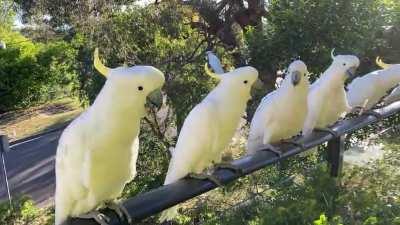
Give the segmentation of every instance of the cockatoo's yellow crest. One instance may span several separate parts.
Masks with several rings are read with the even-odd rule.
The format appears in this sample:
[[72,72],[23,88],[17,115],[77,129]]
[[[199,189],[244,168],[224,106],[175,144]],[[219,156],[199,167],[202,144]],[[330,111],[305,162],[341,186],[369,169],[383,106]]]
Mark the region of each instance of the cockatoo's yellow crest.
[[209,75],[209,76],[219,80],[221,79],[219,75],[213,72],[208,68],[208,64],[206,62],[204,68],[207,75]]
[[390,67],[391,66],[392,66],[391,64],[387,64],[383,62],[381,58],[378,56],[376,59],[376,64],[383,69],[386,69]]
[[108,76],[110,69],[111,68],[106,67],[101,61],[99,58],[98,48],[96,48],[94,52],[94,65],[95,67],[100,73],[106,77]]

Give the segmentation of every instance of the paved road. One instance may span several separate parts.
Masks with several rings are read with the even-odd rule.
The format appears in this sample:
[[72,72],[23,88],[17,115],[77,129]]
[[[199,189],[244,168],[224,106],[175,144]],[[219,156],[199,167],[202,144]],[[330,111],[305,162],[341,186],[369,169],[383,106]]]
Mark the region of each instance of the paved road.
[[[47,134],[36,139],[11,146],[11,151],[6,154],[5,158],[11,192],[12,196],[25,195],[29,195],[41,206],[53,203],[53,198],[55,187],[55,173],[54,169],[55,161],[55,156],[58,139],[62,131]],[[7,194],[3,177],[3,173],[1,171],[0,190],[0,199],[3,200],[7,199]]]

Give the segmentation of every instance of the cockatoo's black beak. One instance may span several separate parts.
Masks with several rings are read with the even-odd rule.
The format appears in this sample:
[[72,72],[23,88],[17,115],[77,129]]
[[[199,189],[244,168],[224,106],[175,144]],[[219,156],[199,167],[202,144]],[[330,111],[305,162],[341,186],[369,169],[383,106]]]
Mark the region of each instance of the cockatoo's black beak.
[[158,110],[162,107],[163,101],[163,96],[161,90],[162,89],[156,89],[156,90],[150,93],[147,97],[146,108],[153,107],[154,107]]
[[351,79],[355,78],[356,74],[357,67],[353,67],[349,68],[346,72],[347,77],[348,75],[347,79]]
[[291,81],[293,85],[294,86],[295,86],[300,83],[302,74],[300,73],[302,72],[297,71],[293,71],[291,74]]

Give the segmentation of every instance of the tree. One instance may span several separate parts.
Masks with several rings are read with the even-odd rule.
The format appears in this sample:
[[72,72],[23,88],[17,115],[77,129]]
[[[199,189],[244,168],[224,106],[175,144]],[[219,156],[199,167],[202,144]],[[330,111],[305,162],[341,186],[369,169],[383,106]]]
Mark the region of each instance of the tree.
[[16,14],[17,5],[12,1],[10,0],[0,0],[0,23],[3,28],[6,27],[10,27],[14,21],[14,18]]
[[0,40],[4,40],[7,45],[7,49],[0,49],[0,75],[2,78],[0,81],[0,112],[4,112],[15,109],[31,106],[55,98],[66,93],[70,94],[73,93],[74,83],[77,74],[73,65],[75,61],[75,53],[77,52],[64,42],[55,42],[49,45],[35,44],[18,33],[7,29],[0,28]]

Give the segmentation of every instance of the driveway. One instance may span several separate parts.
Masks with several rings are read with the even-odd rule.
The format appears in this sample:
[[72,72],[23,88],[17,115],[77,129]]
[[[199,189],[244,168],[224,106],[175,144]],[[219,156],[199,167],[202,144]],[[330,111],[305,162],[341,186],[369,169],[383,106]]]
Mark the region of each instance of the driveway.
[[[53,197],[55,189],[55,173],[54,169],[55,165],[55,157],[58,139],[62,132],[61,130],[53,133],[46,134],[37,138],[11,146],[11,151],[6,153],[5,158],[9,182],[11,192],[12,196],[29,195],[40,206],[44,206],[53,203]],[[3,176],[1,171],[0,190],[0,200],[7,200],[7,193]]]

